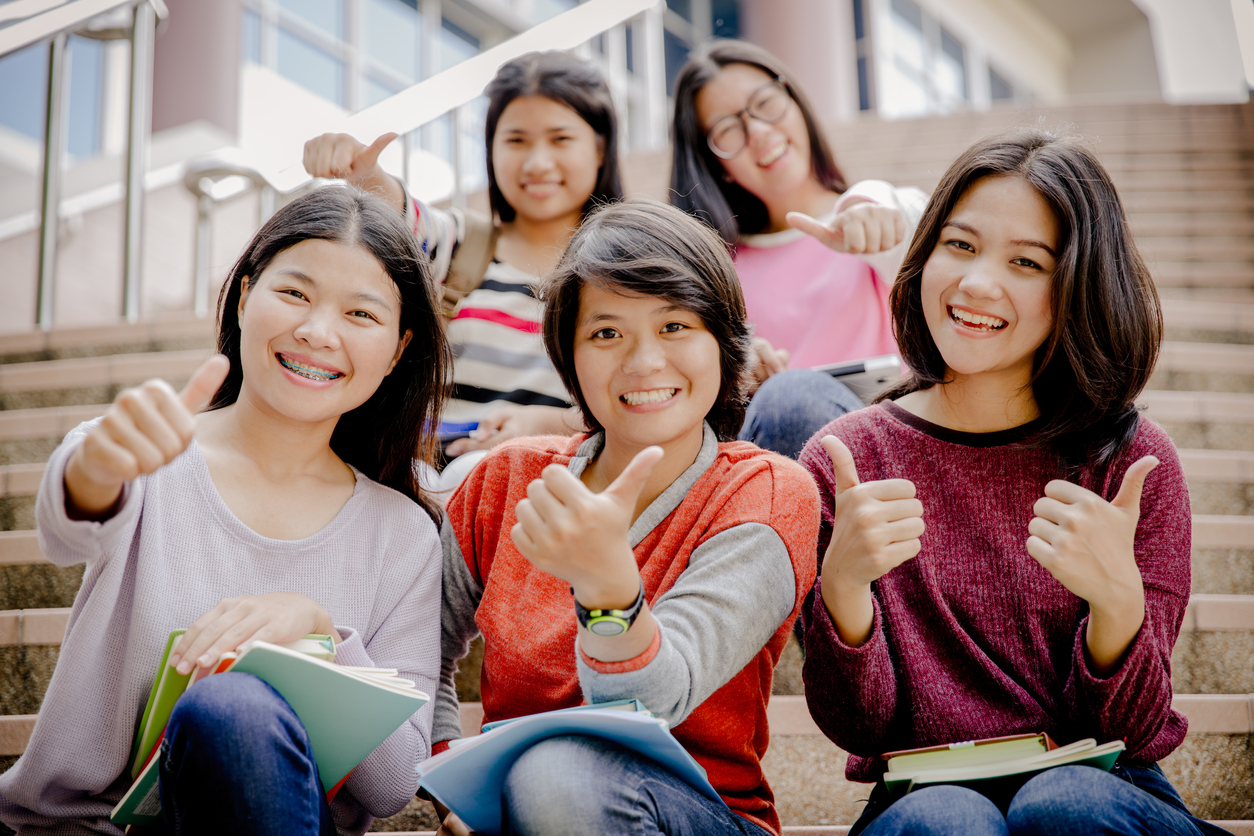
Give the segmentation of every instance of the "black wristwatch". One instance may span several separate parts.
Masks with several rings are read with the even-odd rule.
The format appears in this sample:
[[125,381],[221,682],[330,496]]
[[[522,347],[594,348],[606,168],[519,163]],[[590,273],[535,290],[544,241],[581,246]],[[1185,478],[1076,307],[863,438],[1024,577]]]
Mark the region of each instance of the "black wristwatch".
[[[580,624],[591,632],[600,636],[611,637],[621,635],[628,631],[642,610],[645,602],[643,582],[641,582],[640,591],[634,603],[628,609],[586,609],[575,599],[576,616]],[[572,586],[572,596],[574,591]]]

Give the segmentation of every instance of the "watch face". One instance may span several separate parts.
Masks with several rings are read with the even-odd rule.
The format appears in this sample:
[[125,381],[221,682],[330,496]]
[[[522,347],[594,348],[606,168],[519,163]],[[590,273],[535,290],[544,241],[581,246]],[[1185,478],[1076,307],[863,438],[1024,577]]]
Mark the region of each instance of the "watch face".
[[625,632],[628,628],[624,619],[613,617],[601,617],[590,621],[586,629],[600,636],[615,636],[620,635]]

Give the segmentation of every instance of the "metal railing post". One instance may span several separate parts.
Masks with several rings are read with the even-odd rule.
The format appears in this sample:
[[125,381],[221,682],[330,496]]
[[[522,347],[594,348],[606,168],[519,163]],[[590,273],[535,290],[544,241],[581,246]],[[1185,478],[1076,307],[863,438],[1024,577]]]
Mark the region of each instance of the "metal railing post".
[[462,173],[462,146],[463,106],[458,106],[451,111],[452,146],[451,151],[453,174],[453,186],[452,205],[463,209],[466,204],[466,197]]
[[193,297],[194,314],[198,317],[207,317],[209,312],[209,297],[212,233],[211,229],[214,201],[208,192],[212,187],[212,183],[206,183],[197,202],[197,224],[196,228]]
[[151,4],[145,0],[135,6],[131,38],[130,104],[128,126],[128,148],[126,169],[122,315],[129,321],[137,321],[140,313],[143,208],[144,194],[144,177],[146,168],[151,117],[151,85],[156,13]]
[[44,154],[41,202],[41,227],[40,231],[36,321],[38,327],[46,331],[52,328],[58,235],[62,164],[62,158],[65,145],[65,108],[68,98],[66,91],[68,78],[67,35],[63,32],[56,35],[50,43]]

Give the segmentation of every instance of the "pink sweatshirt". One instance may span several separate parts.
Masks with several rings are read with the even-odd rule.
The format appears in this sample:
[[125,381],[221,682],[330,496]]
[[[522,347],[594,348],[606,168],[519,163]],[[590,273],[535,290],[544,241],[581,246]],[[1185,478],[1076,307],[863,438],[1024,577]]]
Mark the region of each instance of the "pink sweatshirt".
[[738,244],[735,261],[755,335],[791,352],[790,367],[801,368],[897,353],[888,310],[888,294],[927,198],[918,188],[896,189],[884,181],[863,181],[848,189],[835,206],[837,212],[857,198],[902,209],[907,221],[907,238],[891,250],[865,257],[836,252],[799,230],[743,236]]
[[874,621],[871,638],[855,649],[841,642],[819,595],[806,612],[805,692],[810,711],[825,734],[848,752],[847,777],[872,782],[883,769],[882,752],[1010,734],[1046,732],[1061,745],[1091,736],[1101,742],[1124,739],[1129,757],[1140,764],[1160,760],[1182,743],[1188,721],[1172,707],[1171,654],[1189,598],[1191,519],[1187,489],[1177,453],[1163,429],[1143,417],[1133,443],[1117,458],[1101,484],[1086,474],[1078,483],[1110,500],[1117,493],[1128,465],[1150,453],[1162,462],[1145,481],[1134,549],[1144,586],[1146,619],[1119,667],[1106,677],[1091,671],[1084,646],[1088,605],[1057,581],[1027,553],[1025,545],[1034,504],[1057,473],[1058,459],[1048,451],[1017,448],[1025,428],[982,434],[959,433],[933,425],[889,402],[847,414],[824,428],[807,444],[799,459],[819,483],[822,511],[818,554],[821,562],[833,528],[833,472],[820,436],[837,435],[850,447],[862,482],[904,477],[915,483],[927,526],[920,553],[873,583]]

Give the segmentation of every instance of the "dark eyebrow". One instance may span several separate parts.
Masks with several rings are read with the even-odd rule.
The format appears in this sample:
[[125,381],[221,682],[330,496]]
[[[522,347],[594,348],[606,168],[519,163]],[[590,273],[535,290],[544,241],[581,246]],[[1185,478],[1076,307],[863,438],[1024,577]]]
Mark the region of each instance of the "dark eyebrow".
[[[312,278],[295,268],[280,268],[281,274],[309,287],[317,287],[318,283]],[[351,295],[353,299],[377,304],[389,313],[393,312],[392,307],[385,299],[373,293],[361,292]]]
[[[1044,250],[1056,259],[1057,255],[1053,248],[1043,242],[1033,239],[1015,239],[1009,242],[1017,246],[1025,246],[1037,248]],[[949,220],[941,227],[951,226],[965,231],[974,236],[979,237],[979,232],[973,227],[963,222],[954,220]]]

